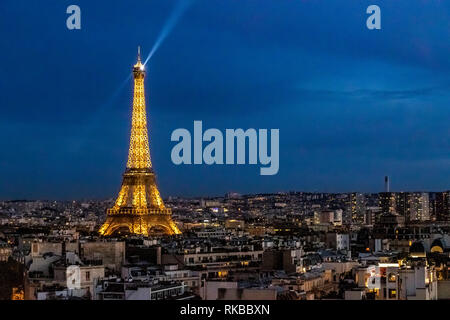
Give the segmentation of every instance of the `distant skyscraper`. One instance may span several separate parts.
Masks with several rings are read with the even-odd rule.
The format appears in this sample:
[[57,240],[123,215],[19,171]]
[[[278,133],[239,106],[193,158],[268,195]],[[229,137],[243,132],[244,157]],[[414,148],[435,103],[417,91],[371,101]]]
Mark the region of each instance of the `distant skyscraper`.
[[439,192],[435,194],[435,203],[434,208],[435,212],[436,220],[441,221],[449,221],[450,219],[450,191],[445,191],[447,192]]
[[388,192],[383,192],[378,194],[379,205],[381,209],[381,213],[396,213],[397,211],[397,200],[395,194],[396,193]]
[[409,194],[405,192],[400,192],[395,194],[396,204],[396,212],[400,215],[405,217],[405,221],[408,222],[409,220],[409,203],[408,205],[409,198]]
[[366,201],[364,194],[354,192],[356,193],[350,193],[348,198],[347,207],[347,220],[349,220],[353,223],[362,223],[365,221],[364,220]]
[[429,204],[429,193],[408,193],[408,201],[409,213],[408,215],[409,221],[425,221],[430,219]]

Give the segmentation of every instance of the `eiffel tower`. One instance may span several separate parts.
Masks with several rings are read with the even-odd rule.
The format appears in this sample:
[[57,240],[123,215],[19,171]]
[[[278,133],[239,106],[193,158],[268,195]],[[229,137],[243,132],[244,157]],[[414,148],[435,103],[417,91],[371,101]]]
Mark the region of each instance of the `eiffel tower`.
[[106,210],[106,220],[99,230],[100,234],[106,236],[125,233],[146,235],[147,236],[159,230],[169,235],[182,233],[171,218],[171,209],[165,207],[157,187],[155,174],[153,170],[150,156],[148,135],[144,86],[145,66],[141,63],[140,48],[138,48],[138,62],[133,66],[134,89],[131,133],[128,160],[120,191],[113,207]]

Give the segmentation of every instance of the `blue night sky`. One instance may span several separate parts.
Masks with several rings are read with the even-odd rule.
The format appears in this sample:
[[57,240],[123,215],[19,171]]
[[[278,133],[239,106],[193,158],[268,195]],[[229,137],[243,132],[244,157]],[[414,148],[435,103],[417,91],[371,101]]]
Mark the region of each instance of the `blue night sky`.
[[[195,0],[187,9],[148,63],[146,85],[151,154],[162,196],[221,195],[229,191],[248,193],[287,191],[361,192],[378,192],[382,190],[384,174],[391,176],[393,191],[423,190],[436,191],[450,188],[450,1],[428,0],[365,1],[321,0]],[[0,53],[0,199],[90,199],[116,197],[127,159],[131,114],[132,80],[126,80],[136,59],[136,47],[141,44],[144,57],[149,53],[169,17],[177,6],[177,1],[158,0],[126,1],[1,0],[0,5],[0,35],[2,42]],[[175,143],[170,141],[170,134],[177,128],[193,129],[193,120],[202,120],[204,129],[211,128],[280,128],[280,170],[276,176],[259,176],[260,165],[173,165],[169,154]],[[66,25],[66,7],[75,3],[81,7],[81,30],[67,30]],[[366,8],[372,4],[380,5],[382,30],[366,29]]]

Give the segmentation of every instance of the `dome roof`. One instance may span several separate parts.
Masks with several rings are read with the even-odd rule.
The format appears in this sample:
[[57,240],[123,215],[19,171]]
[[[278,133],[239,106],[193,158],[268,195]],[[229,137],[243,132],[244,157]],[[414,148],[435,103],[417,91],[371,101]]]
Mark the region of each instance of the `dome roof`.
[[409,249],[409,251],[411,255],[422,256],[426,254],[426,250],[425,245],[423,242],[424,241],[419,240],[412,243]]
[[442,238],[437,238],[432,242],[431,249],[432,252],[441,252],[448,251],[450,248],[448,247],[450,247],[448,243],[444,237],[440,237]]

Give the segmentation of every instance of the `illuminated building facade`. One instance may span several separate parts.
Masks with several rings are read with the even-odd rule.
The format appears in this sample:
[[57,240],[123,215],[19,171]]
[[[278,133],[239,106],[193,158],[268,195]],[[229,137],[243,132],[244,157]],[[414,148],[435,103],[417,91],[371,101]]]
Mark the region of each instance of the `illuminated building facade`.
[[382,213],[392,213],[397,212],[397,203],[395,193],[391,192],[381,192],[383,193],[379,193],[379,204]]
[[396,196],[396,212],[400,215],[404,217],[405,217],[405,221],[408,222],[410,221],[409,209],[410,203],[410,197],[408,193],[406,192],[398,192],[400,193],[396,193],[395,198]]
[[347,212],[348,220],[349,221],[353,223],[361,223],[364,221],[365,207],[366,204],[365,197],[362,193],[351,193],[350,195],[349,193],[349,198],[347,208],[348,214]]
[[429,206],[429,197],[428,193],[410,193],[408,201],[409,213],[409,220],[414,221],[426,221],[430,219]]
[[424,263],[411,263],[407,265],[400,266],[399,263],[378,263],[378,265],[372,265],[364,267],[358,267],[356,270],[356,282],[359,288],[363,288],[366,292],[366,296],[369,295],[376,300],[437,300],[437,280],[435,268]]
[[12,300],[24,300],[24,292],[23,290],[16,287],[14,287],[12,291],[11,301]]
[[382,213],[395,213],[405,218],[405,222],[416,221],[426,221],[430,219],[430,213],[429,194],[425,192],[400,192],[396,193],[392,192],[379,193],[379,203]]
[[170,209],[165,207],[157,187],[155,174],[153,170],[150,156],[148,135],[144,86],[145,68],[140,59],[140,53],[138,53],[138,62],[133,66],[134,88],[131,135],[127,165],[120,191],[113,207],[107,210],[107,219],[98,232],[106,236],[114,234],[126,233],[148,235],[152,233],[159,232],[170,235],[182,233],[172,219]]

